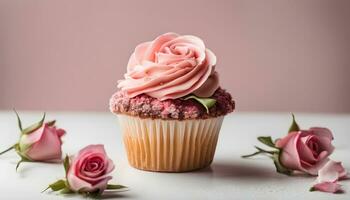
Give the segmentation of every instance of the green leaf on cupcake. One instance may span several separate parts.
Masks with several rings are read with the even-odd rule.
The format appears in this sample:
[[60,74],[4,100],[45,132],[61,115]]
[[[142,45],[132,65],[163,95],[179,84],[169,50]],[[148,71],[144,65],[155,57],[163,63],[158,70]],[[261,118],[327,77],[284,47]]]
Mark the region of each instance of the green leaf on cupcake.
[[198,97],[194,95],[192,95],[185,97],[184,100],[193,99],[195,100],[204,106],[208,114],[209,114],[209,109],[215,105],[216,101],[215,99],[211,98],[206,98]]

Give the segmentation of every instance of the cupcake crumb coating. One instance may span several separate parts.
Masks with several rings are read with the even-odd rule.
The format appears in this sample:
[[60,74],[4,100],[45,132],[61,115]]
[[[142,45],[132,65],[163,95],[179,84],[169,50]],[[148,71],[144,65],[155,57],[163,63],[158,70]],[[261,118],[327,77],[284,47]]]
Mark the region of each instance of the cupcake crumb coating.
[[231,95],[223,89],[218,88],[215,92],[211,98],[215,99],[216,101],[215,105],[209,109],[209,115],[206,110],[201,104],[196,101],[192,99],[184,100],[180,98],[176,99],[170,99],[162,101],[144,94],[139,95],[132,98],[127,97],[123,91],[118,91],[111,97],[110,102],[110,108],[111,112],[118,114],[124,114],[143,118],[162,119],[174,119],[178,120],[195,119],[204,119],[221,116],[233,112],[235,107],[235,103],[232,99]]

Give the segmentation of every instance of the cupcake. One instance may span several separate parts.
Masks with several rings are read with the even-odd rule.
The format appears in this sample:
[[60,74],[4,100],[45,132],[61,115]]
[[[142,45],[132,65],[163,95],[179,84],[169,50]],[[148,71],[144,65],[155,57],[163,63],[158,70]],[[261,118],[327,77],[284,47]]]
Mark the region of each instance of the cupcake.
[[214,156],[220,129],[225,115],[234,111],[235,104],[230,94],[220,87],[218,74],[215,70],[216,60],[214,53],[207,49],[200,38],[190,35],[180,35],[173,33],[166,33],[149,42],[142,43],[136,47],[128,62],[127,71],[123,80],[118,81],[118,91],[110,98],[110,111],[118,116],[123,135],[123,139],[130,165],[141,170],[165,172],[184,172],[203,168],[210,165]]

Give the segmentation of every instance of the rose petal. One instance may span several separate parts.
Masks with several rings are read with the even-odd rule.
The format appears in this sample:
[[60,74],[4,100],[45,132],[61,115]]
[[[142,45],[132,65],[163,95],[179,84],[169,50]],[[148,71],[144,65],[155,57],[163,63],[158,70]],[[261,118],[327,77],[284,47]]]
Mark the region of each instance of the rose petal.
[[45,123],[43,126],[33,132],[29,134],[25,135],[25,137],[22,136],[20,141],[20,145],[30,145],[35,143],[39,141],[41,138],[43,134],[45,127]]
[[341,164],[341,162],[337,162],[330,160],[319,170],[317,180],[316,178],[317,184],[313,185],[313,189],[320,191],[333,193],[337,192],[341,190],[340,186],[337,182],[338,180],[346,175],[346,171]]
[[113,161],[110,159],[108,159],[107,169],[106,170],[106,174],[108,174],[113,171],[115,167]]
[[276,145],[277,148],[279,148],[283,149],[287,144],[290,140],[290,139],[295,137],[296,133],[297,135],[298,133],[296,130],[295,132],[291,132],[283,138],[281,138],[277,140],[275,145]]
[[334,150],[334,146],[332,144],[332,140],[329,139],[329,137],[321,136],[318,137],[319,140],[320,148],[324,150],[325,151],[327,151],[330,155]]
[[308,166],[304,166],[304,167],[303,171],[311,175],[318,175],[320,169],[329,161],[328,154],[328,153],[324,151],[324,153],[323,151],[320,155],[319,154],[320,158],[316,164]]
[[297,144],[297,148],[299,153],[300,159],[304,162],[308,163],[312,165],[316,163],[317,161],[317,160],[314,156],[312,150],[308,147],[306,143],[312,136],[309,135],[305,137],[301,137],[300,141]]
[[86,190],[89,192],[96,191],[96,189],[99,189],[100,194],[101,193],[107,188],[108,180],[109,182],[112,178],[112,176],[109,176],[99,182],[95,185],[94,185],[90,188],[88,189],[90,190]]
[[98,144],[96,145],[89,145],[86,147],[82,149],[78,152],[79,157],[84,155],[87,154],[93,154],[91,153],[95,154],[100,153],[98,154],[106,155],[105,148],[104,150],[104,145]]
[[67,174],[67,180],[69,184],[70,189],[76,192],[83,188],[91,188],[92,186],[91,184],[81,179],[74,174],[74,170],[72,169],[70,169]]
[[303,168],[301,165],[299,155],[297,148],[297,144],[300,136],[300,132],[291,132],[293,133],[289,133],[286,137],[279,140],[279,144],[278,141],[276,144],[278,143],[279,147],[283,146],[282,152],[280,158],[280,160],[283,166],[289,169],[298,170],[302,170]]
[[56,128],[56,132],[59,137],[61,137],[66,134],[66,131],[63,129],[58,128],[57,130]]
[[[112,160],[107,158],[105,154],[103,158],[105,162],[103,165],[103,169],[100,170],[95,172],[82,171],[84,167],[83,162],[90,159],[89,157],[80,157],[79,162],[75,165],[77,169],[75,173],[78,177],[88,182],[93,184],[94,183],[99,182],[103,179],[105,179],[114,168],[114,165]],[[91,154],[92,156],[96,156],[95,154]]]
[[77,174],[76,177],[78,177],[80,179],[85,181],[93,185],[98,183],[103,180],[110,175],[108,174],[101,175],[97,177],[91,177],[83,175],[80,171],[79,173],[79,177]]
[[55,128],[48,126],[45,123],[41,138],[34,144],[25,153],[30,159],[38,161],[44,161],[53,162],[60,161],[61,159],[62,154],[61,147],[61,141],[59,137],[55,131]]
[[315,184],[313,187],[314,190],[325,192],[331,193],[335,193],[341,191],[341,185],[337,184],[337,182],[323,182],[321,183]]
[[318,183],[325,182],[332,182],[336,181],[340,178],[342,178],[346,176],[346,171],[343,167],[341,163],[342,162],[337,162],[330,160],[319,170],[318,175],[317,181]]
[[313,127],[308,130],[313,131],[313,135],[314,134],[318,136],[326,137],[331,140],[333,140],[333,136],[331,131],[327,128],[317,127]]

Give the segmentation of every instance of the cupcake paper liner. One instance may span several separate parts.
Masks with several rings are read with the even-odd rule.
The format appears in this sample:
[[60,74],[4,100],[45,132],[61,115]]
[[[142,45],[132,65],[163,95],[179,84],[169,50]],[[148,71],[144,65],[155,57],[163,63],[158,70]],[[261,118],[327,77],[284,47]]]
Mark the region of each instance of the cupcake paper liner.
[[130,165],[138,169],[150,171],[175,172],[179,172],[190,171],[206,167],[210,165],[214,156],[219,133],[224,116],[206,119],[186,120],[181,121],[177,120],[146,119],[125,115],[118,114],[118,118],[123,132],[123,139]]

